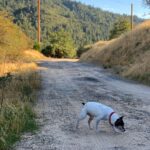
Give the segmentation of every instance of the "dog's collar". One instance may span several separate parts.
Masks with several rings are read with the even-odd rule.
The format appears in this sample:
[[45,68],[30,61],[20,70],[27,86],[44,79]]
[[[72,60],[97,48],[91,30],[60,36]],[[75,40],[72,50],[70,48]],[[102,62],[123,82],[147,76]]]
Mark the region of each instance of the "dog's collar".
[[109,116],[109,122],[112,127],[114,125],[111,123],[111,119],[112,115],[116,112],[112,112]]

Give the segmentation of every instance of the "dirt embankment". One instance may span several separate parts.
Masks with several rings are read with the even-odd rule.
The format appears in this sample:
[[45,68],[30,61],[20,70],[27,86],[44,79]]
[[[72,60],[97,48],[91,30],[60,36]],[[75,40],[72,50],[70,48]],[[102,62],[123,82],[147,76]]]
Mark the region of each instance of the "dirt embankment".
[[[15,149],[20,150],[57,150],[100,150],[149,150],[150,138],[150,88],[119,79],[102,69],[88,64],[84,64],[75,62],[59,61],[55,60],[43,61],[39,63],[42,68],[41,73],[42,79],[42,91],[39,92],[39,100],[36,109],[38,116],[37,120],[41,126],[41,127],[37,133],[33,135],[29,134],[24,135],[21,142],[16,145]],[[79,113],[82,106],[81,102],[86,102],[88,101],[97,101],[113,107],[116,112],[125,116],[125,121],[126,133],[122,134],[114,133],[109,124],[108,121],[104,122],[102,121],[99,126],[100,132],[96,134],[94,127],[95,123],[93,120],[92,124],[93,130],[89,130],[88,127],[87,120],[84,120],[80,125],[79,130],[75,130],[75,124],[77,116]]]
[[99,46],[95,48],[93,48],[82,55],[80,61],[85,62],[89,62],[98,64],[102,65],[106,68],[113,68],[115,72],[125,77],[136,80],[143,83],[150,85],[150,21],[148,21],[143,23],[138,26],[131,32],[129,32],[114,40],[109,42],[104,46]]

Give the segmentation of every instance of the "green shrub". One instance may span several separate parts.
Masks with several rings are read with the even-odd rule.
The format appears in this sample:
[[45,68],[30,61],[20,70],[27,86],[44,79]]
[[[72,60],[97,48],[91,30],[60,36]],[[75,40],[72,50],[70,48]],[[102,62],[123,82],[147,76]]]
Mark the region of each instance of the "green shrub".
[[37,42],[35,42],[33,46],[33,49],[40,51],[40,44]]
[[46,46],[42,51],[43,54],[48,57],[55,57],[55,51],[53,51],[51,46]]
[[120,35],[130,30],[130,24],[128,20],[124,19],[120,18],[122,19],[117,20],[117,22],[115,22],[113,27],[111,31],[110,32],[110,37],[108,38],[113,39],[119,37]]
[[5,103],[2,108],[0,114],[0,148],[1,150],[9,148],[15,142],[20,139],[21,132],[28,131],[32,131],[36,129],[37,127],[36,123],[34,119],[35,115],[33,112],[32,107],[27,103],[20,102],[15,104],[11,103]]
[[35,119],[35,114],[33,108],[33,103],[36,98],[36,91],[39,87],[40,86],[39,77],[37,73],[30,72],[19,75],[3,77],[0,78],[0,85],[4,85],[0,87],[0,116],[0,150],[5,150],[10,148],[15,142],[19,140],[22,133],[25,132],[32,132],[36,130],[37,129],[37,125]]
[[84,53],[91,49],[92,45],[87,45],[83,47],[82,47],[77,50],[77,56],[79,57]]
[[50,34],[49,38],[49,42],[50,44],[43,49],[42,52],[44,55],[58,58],[72,58],[76,57],[76,52],[73,40],[72,41],[71,35],[67,32],[63,31],[65,30],[60,30],[60,31],[53,33]]

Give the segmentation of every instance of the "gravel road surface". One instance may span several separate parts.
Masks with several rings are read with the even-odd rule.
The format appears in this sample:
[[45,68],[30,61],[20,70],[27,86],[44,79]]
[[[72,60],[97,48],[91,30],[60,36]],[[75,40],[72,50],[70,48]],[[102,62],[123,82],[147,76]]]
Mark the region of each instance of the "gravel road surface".
[[[41,66],[40,73],[42,77],[42,89],[39,93],[38,101],[35,109],[37,112],[37,121],[41,128],[34,134],[28,133],[22,136],[22,140],[16,144],[14,149],[19,150],[150,150],[150,88],[136,83],[121,79],[113,75],[106,70],[89,64],[80,63],[72,60],[63,60],[51,59],[53,60],[42,61],[38,63]],[[126,132],[122,134],[115,133],[112,129],[107,121],[101,121],[99,126],[100,130],[98,133],[94,130],[95,122],[94,120],[92,123],[93,130],[89,130],[87,122],[88,117],[81,122],[78,130],[75,129],[75,125],[77,117],[82,107],[82,102],[86,102],[88,101],[95,101],[100,102],[112,107],[117,113],[124,116]]]

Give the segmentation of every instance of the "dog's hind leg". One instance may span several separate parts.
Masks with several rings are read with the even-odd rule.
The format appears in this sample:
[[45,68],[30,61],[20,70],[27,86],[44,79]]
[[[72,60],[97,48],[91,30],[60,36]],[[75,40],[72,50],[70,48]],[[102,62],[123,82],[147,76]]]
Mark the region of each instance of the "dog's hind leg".
[[76,129],[77,129],[79,125],[79,123],[80,121],[85,119],[87,115],[87,113],[85,109],[82,109],[82,110],[78,119],[77,118]]
[[89,129],[92,129],[90,124],[94,117],[90,114],[88,112],[89,120],[88,121]]

